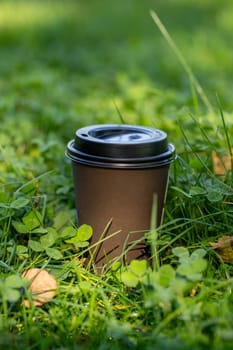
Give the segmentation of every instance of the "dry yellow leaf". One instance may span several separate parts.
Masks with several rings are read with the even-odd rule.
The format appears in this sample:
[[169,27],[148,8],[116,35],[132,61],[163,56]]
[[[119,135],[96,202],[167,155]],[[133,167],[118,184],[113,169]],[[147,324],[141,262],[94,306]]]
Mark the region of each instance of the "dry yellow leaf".
[[[224,175],[227,171],[231,170],[231,157],[229,153],[225,153],[224,155],[220,156],[216,151],[212,151],[212,155],[213,171],[216,175]],[[233,148],[232,151],[233,153]]]
[[233,236],[223,236],[218,239],[218,242],[214,243],[215,242],[209,242],[209,243],[218,253],[221,257],[224,262],[233,264]]
[[[30,293],[31,291],[32,297],[32,301],[35,306],[40,306],[45,303],[51,300],[56,294],[57,286],[58,288],[57,283],[55,277],[51,274],[46,271],[47,270],[37,268],[33,268],[28,270],[23,273],[23,277],[29,280],[30,281],[29,288]],[[30,303],[26,298],[23,303],[26,307],[30,307]]]

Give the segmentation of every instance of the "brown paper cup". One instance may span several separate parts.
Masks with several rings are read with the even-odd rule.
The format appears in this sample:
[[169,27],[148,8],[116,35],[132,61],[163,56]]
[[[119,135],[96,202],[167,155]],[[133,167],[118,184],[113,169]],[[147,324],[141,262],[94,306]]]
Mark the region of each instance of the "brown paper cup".
[[151,213],[154,196],[157,198],[157,227],[161,224],[163,217],[163,209],[166,196],[170,163],[174,160],[175,147],[167,142],[167,135],[161,130],[129,125],[95,125],[79,129],[76,133],[75,140],[70,141],[67,147],[67,155],[72,161],[75,194],[78,217],[78,224],[90,224],[93,228],[93,236],[91,240],[90,254],[97,271],[101,271],[115,260],[120,260],[124,262],[128,262],[133,259],[149,258],[150,253],[144,238],[146,233],[150,230]]

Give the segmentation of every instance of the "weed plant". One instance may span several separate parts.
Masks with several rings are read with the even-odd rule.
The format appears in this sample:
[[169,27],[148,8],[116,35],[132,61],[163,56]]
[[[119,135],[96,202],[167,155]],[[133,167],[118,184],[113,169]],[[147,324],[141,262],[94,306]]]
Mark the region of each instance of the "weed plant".
[[[0,2],[0,45],[1,49],[0,82],[0,275],[0,349],[147,349],[207,349],[220,350],[233,349],[232,245],[229,249],[228,261],[209,244],[224,236],[232,237],[233,217],[232,164],[232,101],[229,92],[231,86],[228,48],[232,27],[230,14],[233,10],[232,4],[229,0],[217,1],[181,0],[157,1],[158,12],[148,12],[155,7],[154,1],[122,1],[109,5],[107,1],[76,2],[12,1]],[[164,222],[159,228],[155,228],[153,214],[151,229],[146,235],[152,251],[152,261],[133,261],[127,265],[114,262],[109,270],[100,275],[93,273],[92,262],[86,268],[83,260],[92,231],[88,225],[77,227],[72,177],[69,162],[64,155],[66,144],[78,127],[92,123],[118,122],[122,119],[128,123],[154,126],[165,130],[176,147],[178,156],[171,168]],[[33,304],[26,280],[22,276],[25,271],[37,267],[45,269],[55,276],[58,283],[57,295],[49,302],[37,307]],[[219,157],[222,174],[217,174],[214,167],[214,151]],[[29,299],[30,308],[24,306],[24,299]],[[217,24],[218,31],[211,24],[214,19]],[[206,88],[201,87],[200,80],[206,82]],[[209,56],[205,46],[209,39]],[[227,153],[228,165],[222,160]],[[213,96],[208,96],[207,91],[214,91]],[[190,34],[192,38],[192,48],[190,52]]]

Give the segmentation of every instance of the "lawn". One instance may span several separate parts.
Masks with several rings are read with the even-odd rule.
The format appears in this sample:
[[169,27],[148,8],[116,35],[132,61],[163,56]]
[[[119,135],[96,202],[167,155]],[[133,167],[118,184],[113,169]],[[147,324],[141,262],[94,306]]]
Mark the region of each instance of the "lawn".
[[[232,30],[233,3],[229,0],[164,0],[75,1],[1,0],[0,5],[0,276],[0,349],[147,349],[233,349],[233,320],[232,275],[233,251],[232,246],[233,208],[232,175],[233,89],[233,53]],[[159,128],[167,132],[169,140],[176,146],[177,158],[171,167],[164,222],[159,228],[148,233],[148,240],[153,242],[153,269],[144,261],[134,261],[127,266],[115,264],[105,273],[98,275],[94,273],[90,263],[86,268],[83,259],[91,227],[77,227],[73,182],[70,162],[65,156],[66,145],[80,126],[101,123],[120,123],[123,119],[125,123]],[[33,268],[46,270],[55,286],[55,297],[36,306],[24,273]]]

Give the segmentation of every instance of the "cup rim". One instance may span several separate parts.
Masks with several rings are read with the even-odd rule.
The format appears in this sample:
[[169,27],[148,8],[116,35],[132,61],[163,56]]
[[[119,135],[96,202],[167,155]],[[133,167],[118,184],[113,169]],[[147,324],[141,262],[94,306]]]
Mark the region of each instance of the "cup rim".
[[87,165],[95,167],[108,168],[116,168],[135,169],[152,168],[164,166],[168,165],[173,162],[176,158],[176,154],[174,145],[170,143],[168,145],[168,150],[162,154],[156,156],[133,158],[123,158],[125,159],[119,158],[112,158],[108,157],[91,155],[80,151],[75,148],[75,140],[71,140],[67,145],[67,149],[65,153],[67,157],[75,163],[80,164]]

